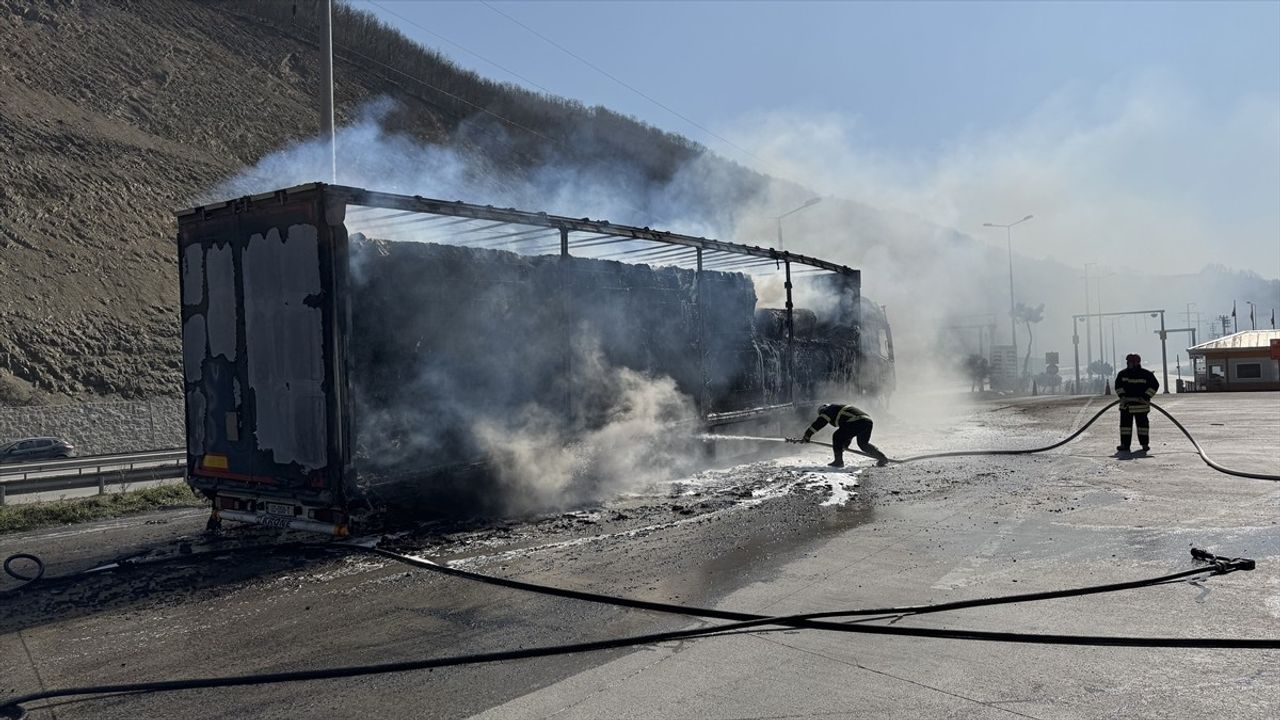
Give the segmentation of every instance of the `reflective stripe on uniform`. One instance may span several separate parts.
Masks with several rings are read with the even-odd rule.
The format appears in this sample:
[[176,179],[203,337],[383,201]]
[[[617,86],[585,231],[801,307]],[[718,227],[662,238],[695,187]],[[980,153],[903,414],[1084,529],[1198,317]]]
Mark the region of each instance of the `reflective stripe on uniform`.
[[870,419],[869,415],[859,410],[853,405],[840,406],[832,412],[831,410],[820,410],[817,418],[805,432],[805,437],[808,438],[821,429],[822,424],[830,424],[834,430],[844,421],[851,420]]
[[[842,421],[845,419],[859,419],[869,417],[867,414],[862,412],[853,406],[842,406],[837,416],[837,421]],[[832,423],[838,425],[839,422]]]

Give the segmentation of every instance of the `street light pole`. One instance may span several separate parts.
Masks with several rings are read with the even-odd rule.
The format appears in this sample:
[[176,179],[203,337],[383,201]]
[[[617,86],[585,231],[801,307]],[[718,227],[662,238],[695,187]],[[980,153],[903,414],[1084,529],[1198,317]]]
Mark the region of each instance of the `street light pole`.
[[[1097,311],[1100,317],[1099,322],[1099,339],[1100,343],[1099,354],[1099,362],[1100,366],[1105,365],[1106,344],[1104,334],[1105,330],[1103,321],[1101,316],[1103,312],[1101,290],[1101,280],[1114,275],[1110,273],[1096,278],[1097,284],[1097,289],[1095,294]],[[1112,372],[1119,371],[1114,366],[1114,357],[1113,362]],[[1104,380],[1107,379],[1105,373],[1100,372]]]
[[1161,341],[1162,364],[1163,372],[1163,381],[1164,379],[1163,390],[1164,394],[1169,394],[1168,383],[1169,385],[1167,370],[1167,333],[1165,323],[1165,315],[1164,310],[1159,310],[1160,328],[1159,334]]
[[331,182],[336,184],[336,139],[334,106],[333,61],[333,15],[332,0],[326,0],[322,9],[325,14],[324,27],[324,41],[321,49],[324,54],[322,66],[321,129],[322,138],[329,143]]
[[1080,379],[1079,356],[1079,350],[1078,317],[1072,321],[1074,361],[1075,381],[1075,388],[1076,394],[1079,394]]
[[[1014,355],[1014,369],[1017,376],[1017,363],[1018,357],[1016,337],[1016,322],[1014,293],[1011,236],[1011,228],[1026,221],[1032,219],[1033,215],[1029,215],[1011,224],[984,223],[984,227],[993,227],[1006,229],[1009,269],[1010,305],[1011,336]],[[1023,375],[1026,370],[1025,365]],[[1021,378],[1016,377],[1016,381]]]
[[817,204],[823,199],[820,197],[813,197],[806,201],[801,206],[775,217],[777,224],[777,234],[778,250],[783,250],[783,237],[781,220],[785,217]]
[[[1098,264],[1097,262],[1084,263],[1085,277],[1085,287],[1086,313],[1085,317],[1086,333],[1086,365],[1092,364],[1092,350],[1091,321],[1089,315],[1090,310],[1089,291],[1089,267]],[[1093,372],[1087,366],[1086,371],[1089,378],[1092,379]]]

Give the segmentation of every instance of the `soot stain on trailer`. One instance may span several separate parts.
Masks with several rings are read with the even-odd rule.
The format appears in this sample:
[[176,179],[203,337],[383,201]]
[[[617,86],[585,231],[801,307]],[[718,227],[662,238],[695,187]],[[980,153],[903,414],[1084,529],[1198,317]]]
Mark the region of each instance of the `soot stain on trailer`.
[[[399,494],[450,495],[450,502],[501,510],[501,499],[483,495],[520,490],[484,480],[484,471],[467,472],[470,500],[461,500],[457,481],[461,468],[504,453],[503,443],[529,442],[529,418],[535,418],[542,451],[580,454],[573,469],[526,454],[527,472],[554,470],[576,476],[558,488],[568,495],[599,480],[587,476],[604,472],[600,448],[584,447],[581,437],[598,438],[600,429],[625,419],[630,443],[645,443],[661,433],[647,422],[694,423],[693,402],[673,399],[698,397],[709,364],[714,385],[729,388],[745,368],[735,352],[750,335],[755,294],[749,278],[734,274],[704,274],[702,293],[719,301],[703,306],[703,321],[719,329],[700,342],[695,271],[571,257],[521,255],[505,251],[424,243],[373,240],[352,236],[352,383],[356,401],[357,466],[366,481],[383,487],[399,484]],[[663,403],[649,414],[629,412],[626,405],[661,397]],[[510,481],[517,473],[499,470]]]
[[248,358],[247,387],[255,399],[257,448],[270,454],[273,463],[285,465],[296,463],[306,472],[326,465],[327,427],[325,412],[322,311],[306,303],[307,299],[322,292],[317,229],[312,225],[295,224],[282,236],[276,228],[251,237],[243,252],[246,344],[254,348],[280,348],[278,352],[256,352]]
[[[553,490],[611,490],[595,476],[616,471],[642,473],[678,459],[661,453],[674,436],[709,422],[734,422],[810,402],[829,385],[859,386],[867,337],[859,333],[865,306],[858,271],[804,256],[597,222],[398,196],[315,184],[186,211],[178,217],[190,481],[236,520],[290,509],[290,527],[343,527],[360,491],[393,488],[425,494],[432,510],[503,509],[503,497],[524,490],[511,484],[510,467],[564,455],[545,467],[565,478]],[[735,270],[744,263],[790,269],[797,262],[829,275],[807,277],[813,309],[759,308],[754,279]],[[572,255],[569,233],[585,233],[584,247],[620,242],[674,244],[688,265],[697,247],[698,269]],[[428,227],[448,242],[347,234],[351,207],[361,219],[383,228]],[[545,243],[547,232],[559,232],[559,252],[522,254],[478,245],[515,236]],[[703,245],[713,255],[712,268],[702,269]],[[649,441],[651,458],[633,448]],[[493,457],[508,459],[495,472]]]
[[[306,301],[320,292],[317,230],[313,225],[297,224],[289,226],[283,235],[277,228],[250,236],[242,251],[239,279],[232,244],[190,245],[183,252],[185,294],[188,304],[200,306],[207,295],[207,305],[189,314],[184,325],[184,371],[187,382],[230,386],[231,393],[188,392],[189,446],[191,453],[203,454],[205,438],[219,431],[233,441],[238,439],[243,394],[236,369],[238,320],[242,317],[246,346],[255,349],[246,359],[246,386],[254,401],[253,432],[257,449],[268,454],[273,462],[283,465],[297,463],[305,472],[326,464],[326,432],[321,312]],[[243,293],[245,313],[238,313],[237,288]],[[229,399],[227,406],[208,407],[210,400]],[[226,428],[213,428],[220,416]]]

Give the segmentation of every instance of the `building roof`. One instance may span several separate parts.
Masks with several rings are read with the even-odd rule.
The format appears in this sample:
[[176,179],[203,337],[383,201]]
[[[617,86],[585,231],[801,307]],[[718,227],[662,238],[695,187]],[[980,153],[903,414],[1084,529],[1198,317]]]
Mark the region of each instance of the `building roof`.
[[1257,349],[1262,350],[1269,348],[1270,342],[1274,339],[1280,339],[1280,330],[1257,330],[1255,331],[1243,331],[1228,335],[1193,346],[1187,351],[1233,351]]

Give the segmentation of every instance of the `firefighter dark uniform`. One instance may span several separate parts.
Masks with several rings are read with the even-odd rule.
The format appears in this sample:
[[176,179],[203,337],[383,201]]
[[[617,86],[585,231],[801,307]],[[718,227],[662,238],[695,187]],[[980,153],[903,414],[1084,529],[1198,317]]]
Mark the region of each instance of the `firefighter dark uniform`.
[[1120,399],[1120,444],[1116,450],[1120,452],[1130,452],[1133,429],[1132,425],[1136,423],[1139,443],[1143,451],[1149,450],[1149,423],[1150,401],[1156,394],[1160,386],[1155,374],[1140,366],[1141,358],[1136,354],[1131,354],[1126,357],[1127,367],[1117,374],[1114,385],[1116,394]]
[[829,464],[833,467],[843,467],[843,451],[849,447],[852,440],[856,438],[859,448],[864,452],[876,458],[879,466],[888,465],[888,458],[878,448],[869,442],[874,425],[869,415],[855,406],[849,405],[828,404],[821,407],[817,417],[804,433],[802,442],[809,442],[813,435],[828,423],[834,428],[832,443],[834,454],[834,461]]

